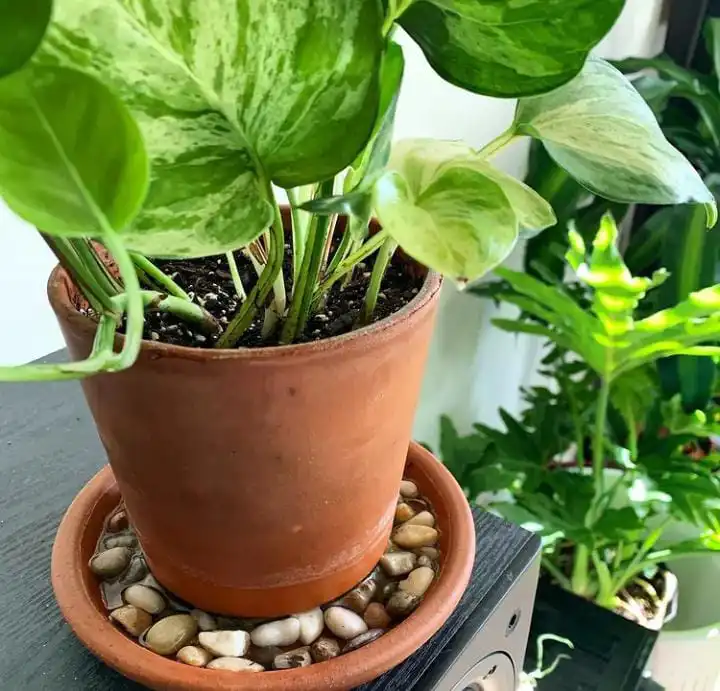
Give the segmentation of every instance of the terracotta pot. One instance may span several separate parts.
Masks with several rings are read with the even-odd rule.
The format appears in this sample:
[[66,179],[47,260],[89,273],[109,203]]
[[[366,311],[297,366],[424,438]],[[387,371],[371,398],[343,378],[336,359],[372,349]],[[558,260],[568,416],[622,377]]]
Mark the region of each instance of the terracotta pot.
[[[306,610],[339,596],[367,574],[383,552],[390,531],[437,304],[440,278],[430,273],[416,298],[394,316],[350,334],[308,344],[260,349],[221,350],[192,349],[145,341],[136,366],[122,373],[85,379],[83,388],[125,503],[153,572],[167,588],[198,607],[219,613],[268,617]],[[63,270],[56,269],[49,281],[49,297],[73,358],[87,357],[96,325],[75,309],[80,299]]]
[[400,663],[426,642],[443,624],[455,608],[469,580],[475,551],[474,524],[467,500],[449,471],[428,452],[417,444],[412,444],[408,454],[406,471],[433,505],[441,535],[441,565],[439,577],[428,593],[423,603],[407,620],[372,644],[328,662],[290,671],[275,671],[270,673],[246,674],[192,668],[148,651],[129,639],[109,622],[100,598],[98,582],[87,566],[103,527],[104,520],[120,500],[120,491],[109,468],[105,468],[82,490],[68,510],[59,528],[52,556],[52,583],[63,614],[78,637],[93,653],[119,672],[153,689],[172,691],[287,691],[318,691],[351,689],[376,677]]

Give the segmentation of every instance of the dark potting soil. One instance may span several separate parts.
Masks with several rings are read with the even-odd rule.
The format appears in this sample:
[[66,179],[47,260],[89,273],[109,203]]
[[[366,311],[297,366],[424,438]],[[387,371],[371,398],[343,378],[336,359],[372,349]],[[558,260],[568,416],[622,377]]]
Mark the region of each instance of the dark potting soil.
[[[191,260],[156,260],[156,265],[186,291],[195,302],[205,308],[225,327],[239,309],[239,305],[228,263],[224,255]],[[365,297],[374,260],[374,255],[357,266],[350,283],[343,288],[341,280],[331,289],[324,307],[310,318],[304,331],[296,341],[300,343],[320,340],[347,333],[355,328]],[[413,276],[396,256],[386,271],[372,322],[391,316],[411,301],[419,291],[424,279],[420,276]],[[145,319],[144,338],[175,345],[204,348],[212,347],[219,336],[209,336],[194,326],[168,313],[148,312]],[[265,311],[261,309],[239,342],[238,347],[260,347],[278,345],[279,329],[271,338],[263,339],[261,333]],[[248,295],[258,279],[249,259],[237,251],[235,257],[241,279]],[[292,290],[292,258],[290,245],[286,245],[284,273],[288,297]]]

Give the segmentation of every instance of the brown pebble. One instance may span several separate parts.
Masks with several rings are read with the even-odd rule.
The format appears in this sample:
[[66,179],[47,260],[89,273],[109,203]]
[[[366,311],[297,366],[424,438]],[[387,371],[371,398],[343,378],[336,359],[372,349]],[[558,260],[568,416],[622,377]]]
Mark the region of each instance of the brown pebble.
[[432,584],[435,575],[433,569],[427,566],[423,566],[416,569],[410,573],[406,579],[399,584],[399,589],[404,592],[409,593],[419,598],[423,597]]
[[113,611],[110,615],[110,619],[124,628],[127,633],[136,638],[137,638],[152,625],[152,617],[148,613],[141,609],[132,605],[126,605]]
[[274,646],[263,647],[251,646],[246,656],[249,659],[267,668],[271,668],[277,656],[283,653],[283,651],[280,647]]
[[358,614],[362,615],[377,592],[378,585],[375,576],[372,574],[359,584],[337,602],[337,605],[343,607],[350,609]]
[[188,665],[196,667],[205,667],[213,658],[212,654],[203,648],[198,646],[186,646],[179,650],[176,657],[180,661]]
[[426,556],[435,562],[439,559],[440,553],[438,549],[433,547],[422,547],[413,551],[419,556]]
[[119,535],[111,535],[106,537],[104,541],[104,547],[107,549],[118,547],[126,547],[130,548],[136,546],[138,542],[136,536],[129,534],[121,534]]
[[185,614],[170,616],[160,620],[151,627],[144,637],[144,641],[146,646],[160,655],[174,655],[182,648],[188,645],[197,635],[198,627],[196,620],[192,616]]
[[427,511],[422,511],[409,519],[407,522],[408,525],[421,525],[433,528],[435,525],[435,518],[431,512]]
[[384,606],[381,603],[375,602],[369,605],[364,614],[364,619],[370,630],[371,629],[385,629],[389,627],[391,622],[391,618],[387,613]]
[[386,606],[387,613],[393,618],[400,618],[408,615],[419,605],[420,598],[410,593],[398,589],[390,598]]
[[386,603],[396,591],[398,588],[398,582],[390,582],[385,584],[382,588],[378,599],[382,603]]
[[107,531],[113,533],[121,532],[129,527],[129,523],[127,514],[125,510],[121,509],[115,513],[108,519],[107,526]]
[[416,512],[406,503],[401,503],[396,507],[395,516],[395,523],[397,524],[406,522],[412,519],[416,516]]
[[405,524],[395,529],[392,538],[395,544],[406,549],[411,549],[428,546],[432,546],[437,542],[438,536],[437,530],[426,526]]
[[381,637],[386,632],[381,629],[374,629],[362,634],[347,642],[343,648],[343,654],[351,652],[371,643]]
[[287,652],[279,654],[273,661],[274,668],[278,670],[291,669],[310,666],[313,662],[310,652],[310,648],[306,646]]
[[327,637],[322,637],[310,646],[310,652],[313,660],[317,663],[327,661],[339,655],[340,653],[340,646],[337,640]]
[[427,556],[423,555],[418,557],[417,564],[418,567],[428,567],[433,568],[433,561]]

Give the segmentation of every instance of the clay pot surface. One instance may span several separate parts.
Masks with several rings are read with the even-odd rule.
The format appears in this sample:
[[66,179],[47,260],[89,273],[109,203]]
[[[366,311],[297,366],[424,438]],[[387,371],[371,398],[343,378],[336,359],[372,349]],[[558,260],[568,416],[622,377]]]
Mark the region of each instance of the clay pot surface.
[[475,547],[474,524],[467,500],[449,471],[428,452],[417,444],[412,444],[408,452],[406,474],[416,482],[422,494],[430,500],[436,513],[440,530],[441,567],[439,576],[418,609],[406,620],[374,643],[327,662],[289,671],[247,674],[193,668],[155,654],[141,647],[112,625],[101,602],[97,580],[87,566],[103,528],[103,521],[120,500],[120,492],[109,466],[99,472],[80,493],[68,510],[59,528],[52,556],[52,583],[63,614],[78,637],[97,657],[126,676],[153,689],[165,691],[284,691],[323,691],[330,688],[340,691],[354,688],[375,678],[400,663],[426,642],[443,624],[455,608],[467,585],[472,569]]
[[[344,336],[293,346],[231,350],[193,349],[145,341],[137,363],[125,372],[83,380],[84,391],[126,506],[154,574],[168,589],[200,608],[218,613],[268,617],[307,610],[337,597],[363,578],[380,558],[390,531],[439,295],[440,277],[429,273],[416,298],[393,316]],[[96,324],[78,312],[79,296],[62,269],[54,270],[47,290],[72,357],[79,359],[88,356]]]

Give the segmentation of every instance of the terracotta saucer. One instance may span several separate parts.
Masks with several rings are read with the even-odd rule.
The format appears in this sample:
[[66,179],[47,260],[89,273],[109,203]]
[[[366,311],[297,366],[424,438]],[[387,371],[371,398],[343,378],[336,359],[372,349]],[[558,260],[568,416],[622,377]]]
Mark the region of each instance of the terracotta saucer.
[[467,585],[471,573],[475,547],[474,524],[467,500],[449,471],[426,450],[414,443],[409,448],[406,475],[417,483],[421,493],[430,500],[436,513],[441,536],[441,569],[439,577],[421,605],[409,618],[378,640],[358,650],[326,662],[295,670],[258,673],[244,673],[199,669],[157,655],[141,647],[110,623],[100,597],[97,579],[87,566],[99,538],[105,518],[121,499],[110,466],[105,467],[82,489],[65,514],[58,531],[52,554],[52,583],[61,611],[75,633],[89,650],[118,672],[153,689],[167,691],[314,691],[351,689],[378,677],[410,656],[439,630],[455,608]]

